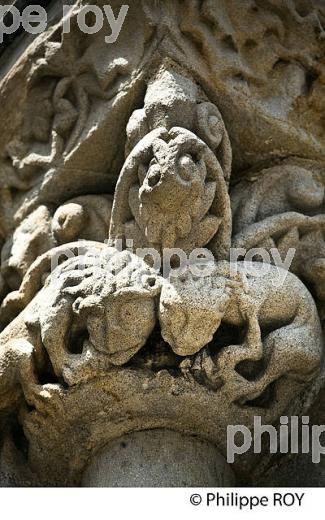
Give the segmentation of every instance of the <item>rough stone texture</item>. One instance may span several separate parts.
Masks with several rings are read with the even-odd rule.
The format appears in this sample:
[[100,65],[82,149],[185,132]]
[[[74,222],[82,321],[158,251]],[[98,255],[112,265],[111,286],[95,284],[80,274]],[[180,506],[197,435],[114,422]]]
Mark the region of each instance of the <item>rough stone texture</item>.
[[[86,487],[196,487],[207,487],[224,486],[229,487],[235,483],[230,467],[218,453],[213,445],[203,441],[166,430],[154,430],[145,432],[138,432],[127,435],[110,444],[101,452],[96,455],[84,474],[82,484]],[[197,460],[202,460],[203,464],[197,464]]]
[[[231,263],[216,263],[210,276],[194,278],[189,272],[175,278],[172,284],[163,288],[160,303],[160,319],[162,336],[179,356],[189,356],[200,352],[188,363],[182,363],[183,367],[199,379],[204,378],[208,386],[225,393],[230,402],[237,404],[251,402],[268,404],[268,411],[274,409],[274,419],[279,412],[277,408],[279,395],[285,383],[287,406],[297,396],[297,382],[308,382],[320,369],[322,362],[322,330],[314,301],[305,286],[295,277],[272,267],[266,274],[261,275],[263,264],[255,264],[255,274],[245,275],[244,264],[237,263],[239,282],[231,278]],[[226,338],[227,344],[220,352],[218,342],[213,336],[221,326],[238,329],[233,338],[239,340],[239,328],[247,324],[247,331],[242,344],[230,345],[230,337]],[[281,282],[281,273],[285,279]]]
[[178,247],[188,254],[194,249],[208,245],[218,259],[226,258],[229,251],[231,235],[231,214],[227,183],[230,174],[231,156],[231,147],[221,116],[216,106],[200,99],[195,83],[174,71],[163,68],[149,84],[144,101],[144,108],[133,113],[127,125],[127,157],[116,186],[110,230],[110,239],[132,239],[135,247],[152,247],[161,252],[166,248]]
[[325,300],[324,269],[325,261],[324,224],[324,168],[319,163],[297,159],[289,159],[276,166],[261,171],[248,174],[246,178],[237,184],[231,193],[234,222],[234,234],[233,243],[234,247],[249,249],[261,247],[268,251],[273,248],[277,249],[281,258],[285,259],[291,247],[295,250],[295,254],[290,269],[310,286],[315,296],[321,301]]
[[[311,414],[312,423],[325,423],[323,400],[324,363],[323,326],[325,293],[324,200],[325,147],[324,116],[324,82],[325,8],[318,0],[141,0],[132,3],[116,43],[106,44],[107,26],[93,36],[81,33],[75,20],[83,2],[72,4],[70,33],[63,33],[61,16],[54,8],[48,30],[33,40],[22,35],[0,58],[2,113],[0,139],[0,477],[2,485],[120,485],[126,482],[113,471],[125,454],[120,447],[124,438],[132,439],[132,474],[155,478],[156,485],[228,485],[231,471],[237,483],[259,485],[323,483],[323,472],[304,457],[270,455],[264,445],[261,454],[251,450],[236,459],[231,470],[225,466],[227,425],[240,424],[252,429],[255,415],[278,427],[280,415]],[[161,260],[167,248],[176,248],[188,255],[204,247],[209,254],[209,274],[187,271],[167,277],[151,255]],[[249,273],[242,262],[234,264],[230,247],[278,252],[282,261],[293,247],[296,251],[288,273],[270,264],[266,275],[256,254]],[[177,445],[187,446],[182,470],[167,473],[157,464],[156,449],[158,438],[166,461],[177,459]],[[204,482],[200,478],[213,467],[216,472]],[[123,1],[110,1],[116,14]],[[203,269],[199,253],[195,269]],[[290,468],[295,468],[296,477],[290,481]]]
[[41,205],[23,220],[3,246],[1,254],[1,271],[3,279],[10,289],[14,290],[20,287],[22,280],[28,269],[37,258],[47,251],[59,245],[77,240],[94,240],[102,242],[107,238],[109,229],[112,202],[110,196],[105,197],[89,195],[82,197],[78,197],[67,202],[57,208],[53,215],[48,207]]

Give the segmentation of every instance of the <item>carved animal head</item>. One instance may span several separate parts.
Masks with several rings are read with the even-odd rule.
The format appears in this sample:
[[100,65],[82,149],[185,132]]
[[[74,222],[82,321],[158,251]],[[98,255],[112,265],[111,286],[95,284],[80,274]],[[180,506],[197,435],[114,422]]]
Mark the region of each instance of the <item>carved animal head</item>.
[[[277,285],[279,273],[277,268],[270,265],[267,274],[263,271],[263,264],[256,261],[255,274],[245,274],[245,263],[236,264],[237,274],[233,273],[229,262],[221,262],[211,265],[211,271],[202,277],[194,276],[189,269],[186,273],[170,280],[162,289],[159,311],[162,335],[178,355],[187,356],[197,353],[192,359],[187,359],[183,365],[202,381],[202,376],[210,387],[217,389],[221,387],[231,402],[242,403],[261,398],[260,404],[269,391],[272,396],[267,398],[268,406],[276,405],[275,395],[283,383],[283,376],[288,380],[286,392],[282,397],[287,403],[318,374],[322,363],[323,346],[321,328],[314,301],[304,285],[291,273],[287,273],[282,285]],[[230,334],[228,343],[220,343],[215,339],[206,349],[202,348],[209,344],[222,321],[229,333],[234,326],[245,327],[244,336]],[[269,387],[274,383],[274,388]]]
[[121,173],[116,189],[109,237],[113,239],[132,238],[138,247],[152,247],[159,251],[164,248],[179,247],[189,253],[196,247],[203,247],[210,242],[211,248],[218,258],[226,258],[230,244],[231,222],[229,199],[226,183],[219,162],[207,145],[189,130],[175,127],[168,131],[162,127],[153,131],[140,141],[128,158]]
[[226,278],[221,276],[215,277],[206,276],[201,278],[193,276],[188,269],[184,274],[173,278],[163,286],[160,301],[159,316],[163,338],[169,343],[175,353],[184,356],[191,355],[199,351],[211,341],[220,324],[230,297]]
[[141,140],[152,131],[161,127],[169,131],[174,127],[188,129],[199,137],[215,154],[220,164],[225,180],[229,181],[231,169],[232,153],[229,137],[221,114],[216,106],[212,103],[207,101],[204,94],[193,80],[177,72],[175,68],[176,64],[172,67],[166,63],[167,67],[163,66],[149,83],[145,97],[143,108],[135,110],[131,116],[127,126],[127,133],[126,156],[130,153]]
[[160,281],[155,272],[146,265],[141,259],[126,251],[120,252],[112,248],[108,248],[101,257],[85,258],[77,257],[69,260],[52,273],[50,280],[43,293],[39,308],[39,319],[43,344],[47,350],[56,373],[60,374],[64,365],[71,363],[78,356],[88,356],[90,351],[105,355],[110,364],[121,365],[130,360],[133,356],[145,343],[154,327],[156,320],[156,297],[160,291]]

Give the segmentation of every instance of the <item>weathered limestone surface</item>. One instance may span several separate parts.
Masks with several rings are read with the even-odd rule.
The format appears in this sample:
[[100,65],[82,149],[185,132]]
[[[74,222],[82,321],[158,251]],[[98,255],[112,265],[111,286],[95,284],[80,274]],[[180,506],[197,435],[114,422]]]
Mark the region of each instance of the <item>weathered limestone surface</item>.
[[[126,486],[309,485],[324,485],[324,470],[304,456],[271,455],[263,442],[261,453],[249,451],[227,464],[227,425],[241,424],[252,431],[256,415],[265,423],[279,428],[281,415],[310,415],[312,424],[324,424],[324,362],[325,244],[324,239],[325,147],[324,88],[325,7],[318,0],[139,0],[131,3],[116,43],[106,44],[107,24],[96,34],[83,34],[77,26],[77,17],[85,1],[71,5],[71,32],[63,33],[60,10],[52,6],[50,27],[34,40],[23,34],[0,57],[0,96],[2,109],[0,143],[0,484],[4,486]],[[181,271],[175,254],[170,254],[171,272],[165,272],[164,255],[173,247],[194,261]],[[244,262],[246,251],[258,248],[267,255],[254,254],[250,272]],[[109,3],[117,14],[123,1],[113,0]],[[289,273],[283,267],[285,258],[290,258]]]
[[[230,467],[218,453],[213,445],[198,439],[165,430],[155,430],[148,432],[138,432],[127,435],[107,445],[104,451],[96,456],[84,474],[82,484],[88,487],[188,487],[211,487],[216,485],[228,487],[234,484],[234,480]],[[197,464],[197,460],[202,460],[202,464]]]

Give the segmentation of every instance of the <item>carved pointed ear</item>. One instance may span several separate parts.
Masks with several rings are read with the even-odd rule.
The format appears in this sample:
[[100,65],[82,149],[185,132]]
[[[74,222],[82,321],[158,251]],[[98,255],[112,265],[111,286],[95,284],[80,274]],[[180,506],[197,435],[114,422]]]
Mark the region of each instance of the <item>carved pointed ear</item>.
[[128,156],[140,140],[144,138],[149,132],[149,127],[147,122],[145,110],[143,109],[139,109],[134,111],[130,118],[126,128],[127,136],[126,152],[126,156]]
[[93,295],[92,296],[82,297],[78,297],[74,302],[72,306],[72,311],[77,315],[83,316],[83,313],[87,313],[90,309],[95,309],[98,314],[102,313],[106,310],[103,307],[102,302],[100,297]]
[[40,322],[39,313],[37,308],[32,308],[27,311],[24,317],[24,319],[26,326],[29,330],[35,330],[35,329],[40,327]]

